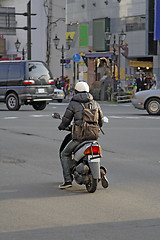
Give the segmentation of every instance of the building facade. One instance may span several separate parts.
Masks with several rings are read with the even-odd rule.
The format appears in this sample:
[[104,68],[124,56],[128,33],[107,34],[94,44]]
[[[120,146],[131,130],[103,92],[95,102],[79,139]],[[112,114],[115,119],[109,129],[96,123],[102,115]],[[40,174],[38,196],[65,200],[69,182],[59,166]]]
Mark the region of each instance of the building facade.
[[[0,28],[1,38],[5,39],[6,43],[6,48],[5,55],[1,55],[1,57],[10,59],[21,58],[23,53],[23,58],[27,59],[27,29],[24,30],[23,28],[27,27],[27,16],[22,15],[27,12],[27,5],[29,1],[24,0],[20,1],[16,0],[0,0],[1,13],[3,12],[9,13],[11,8],[15,14],[14,16],[9,14],[7,15],[3,15],[1,14],[1,18],[0,27],[5,27],[5,25],[8,29],[6,32],[3,28]],[[46,16],[44,6],[44,0],[35,0],[31,2],[31,13],[37,14],[32,16],[31,17],[31,27],[36,29],[31,30],[31,51],[32,55],[31,58],[40,60],[45,61],[46,59]],[[21,43],[17,53],[15,45],[17,39]],[[10,29],[12,26],[12,32]],[[13,21],[11,21],[12,19],[13,17]]]
[[[79,53],[87,63],[88,82],[91,86],[94,81],[102,79],[107,73],[105,65],[109,59],[112,63],[112,67],[111,71],[113,76],[113,62],[115,65],[115,78],[120,79],[124,86],[128,80],[128,85],[140,71],[145,73],[149,78],[154,72],[156,73],[158,68],[157,63],[157,41],[154,41],[154,0],[106,0],[108,1],[100,0],[94,0],[90,1],[84,0],[67,0],[67,6],[66,17],[68,32],[75,33],[72,47],[72,51],[69,57],[74,53]],[[126,35],[125,40],[123,44],[119,43],[119,35],[123,29]],[[105,42],[105,32],[110,32],[112,35],[110,42]],[[82,67],[81,69],[81,62],[79,63],[73,63],[78,69],[78,73],[84,72]],[[114,44],[115,49],[116,60],[113,59],[113,45]],[[127,54],[123,49],[124,45],[128,45]]]
[[[28,59],[28,53],[27,44],[28,40],[27,34],[27,30],[22,29],[27,26],[27,16],[22,15],[28,11],[27,6],[30,1],[31,7],[31,16],[31,28],[35,28],[31,30],[31,60],[42,60],[48,64],[52,72],[54,77],[59,77],[61,74],[61,63],[60,65],[61,52],[56,50],[53,43],[53,39],[56,33],[61,40],[60,46],[65,43],[66,23],[65,24],[66,0],[59,0],[58,2],[55,0],[0,0],[0,59],[8,59],[12,60],[17,59]],[[17,52],[15,44],[17,40],[21,43],[19,48]]]
[[[122,86],[129,85],[134,76],[141,71],[150,76],[155,73],[158,81],[159,77],[160,54],[159,41],[154,41],[154,14],[155,0],[58,0],[30,0],[31,4],[31,13],[37,14],[31,17],[31,27],[36,29],[31,30],[31,59],[36,60],[41,60],[47,62],[55,78],[62,76],[62,66],[64,69],[64,75],[68,76],[74,86],[77,80],[83,79],[89,82],[90,86],[95,82],[100,81],[103,77],[115,75],[116,80],[121,80]],[[27,16],[13,14],[14,13],[26,13],[29,0],[0,0],[0,58],[5,58],[14,59],[18,57],[27,59],[27,31],[20,28],[27,26]],[[56,35],[60,38],[59,50],[56,50],[53,41]],[[72,37],[71,49],[68,51],[66,45],[66,40],[67,36]],[[119,41],[119,37],[122,30],[127,35],[122,45]],[[105,41],[105,33],[109,31],[112,35],[110,41]],[[62,57],[62,46],[64,46],[64,56],[66,60],[63,66],[61,61]],[[17,38],[21,44],[17,52],[15,45]],[[127,55],[122,47],[128,46],[128,50]],[[3,11],[11,14],[4,16]],[[5,26],[13,28],[9,30],[5,28]]]

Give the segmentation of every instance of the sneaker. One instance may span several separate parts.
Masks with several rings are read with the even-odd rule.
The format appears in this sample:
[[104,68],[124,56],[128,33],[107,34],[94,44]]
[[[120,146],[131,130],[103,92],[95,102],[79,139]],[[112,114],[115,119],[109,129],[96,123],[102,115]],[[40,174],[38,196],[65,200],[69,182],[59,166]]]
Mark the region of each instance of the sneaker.
[[60,189],[64,189],[72,187],[72,183],[70,182],[66,182],[60,185],[59,186]]
[[101,181],[103,188],[108,188],[109,184],[109,182],[106,176],[104,175],[101,180]]
[[107,188],[109,186],[109,182],[105,174],[106,172],[105,173],[104,169],[100,169],[101,176],[101,180],[102,186],[103,188]]

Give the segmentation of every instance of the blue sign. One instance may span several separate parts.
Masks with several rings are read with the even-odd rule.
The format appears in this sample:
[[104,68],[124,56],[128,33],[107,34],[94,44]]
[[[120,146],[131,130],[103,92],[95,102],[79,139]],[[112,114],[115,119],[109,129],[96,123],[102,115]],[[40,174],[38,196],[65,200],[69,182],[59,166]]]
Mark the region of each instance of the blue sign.
[[73,55],[73,61],[78,62],[79,62],[81,58],[80,54],[77,53]]
[[160,24],[160,0],[155,0],[155,16],[154,31],[154,40],[160,40],[160,26],[159,28]]
[[65,63],[68,64],[70,63],[70,59],[65,59]]
[[65,68],[69,69],[70,67],[71,69],[71,64],[65,64]]

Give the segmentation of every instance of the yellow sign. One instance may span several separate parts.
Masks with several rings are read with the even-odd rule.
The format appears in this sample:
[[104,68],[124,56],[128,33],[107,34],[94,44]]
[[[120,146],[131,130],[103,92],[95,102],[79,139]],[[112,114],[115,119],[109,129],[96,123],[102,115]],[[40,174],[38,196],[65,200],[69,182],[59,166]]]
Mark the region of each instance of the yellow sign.
[[153,63],[148,61],[134,61],[130,60],[129,63],[130,66],[133,67],[144,67],[145,68],[146,67],[153,68]]
[[73,40],[75,33],[76,32],[66,32],[66,38],[67,40],[69,35],[72,40]]
[[80,54],[80,56],[85,56],[85,53],[82,52],[78,54]]
[[121,68],[120,71],[120,79],[125,79],[125,68]]

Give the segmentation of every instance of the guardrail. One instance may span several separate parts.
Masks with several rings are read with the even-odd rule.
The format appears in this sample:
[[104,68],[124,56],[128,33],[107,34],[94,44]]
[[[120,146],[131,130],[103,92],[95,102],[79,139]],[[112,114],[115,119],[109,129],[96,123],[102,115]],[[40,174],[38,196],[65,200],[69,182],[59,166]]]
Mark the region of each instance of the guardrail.
[[131,98],[133,98],[133,95],[125,95],[121,96],[117,96],[117,103],[126,102],[131,102]]

